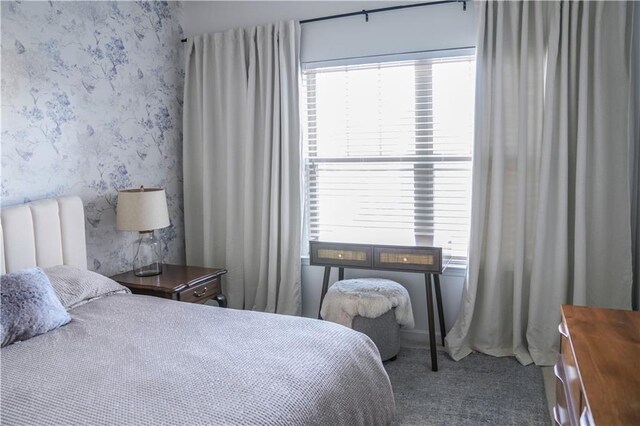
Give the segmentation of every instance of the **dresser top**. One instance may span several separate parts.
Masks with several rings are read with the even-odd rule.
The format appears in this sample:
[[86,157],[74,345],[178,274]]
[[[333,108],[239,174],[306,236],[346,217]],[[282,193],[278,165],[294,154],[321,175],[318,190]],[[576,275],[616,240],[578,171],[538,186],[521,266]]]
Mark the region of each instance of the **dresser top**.
[[563,319],[567,327],[570,343],[574,353],[587,404],[596,425],[613,424],[640,424],[640,312],[562,305]]

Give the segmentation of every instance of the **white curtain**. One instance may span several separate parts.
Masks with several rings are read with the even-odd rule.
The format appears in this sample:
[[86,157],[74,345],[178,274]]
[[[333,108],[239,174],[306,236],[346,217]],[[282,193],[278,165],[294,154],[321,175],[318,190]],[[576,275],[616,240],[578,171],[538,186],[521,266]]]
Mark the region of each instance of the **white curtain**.
[[629,309],[631,305],[631,250],[629,168],[629,123],[631,4],[626,2],[583,1],[530,2],[488,2],[478,2],[479,32],[477,48],[477,81],[472,203],[472,217],[468,273],[459,317],[446,339],[449,353],[457,360],[475,350],[497,356],[515,355],[521,363],[555,364],[561,303]]
[[633,288],[633,296],[632,301],[634,310],[640,310],[640,3],[636,2],[634,5],[634,28],[631,59],[632,67],[632,81],[633,85],[630,111],[631,117],[630,125],[631,149],[630,157],[631,161],[631,184],[632,212],[631,216],[633,259],[633,275],[634,279]]
[[197,265],[224,267],[228,270],[225,289],[230,307],[296,315],[301,313],[300,239],[301,235],[300,133],[298,97],[300,29],[298,24],[293,21],[188,38],[187,44],[184,109],[184,144],[183,148],[185,231],[187,263]]

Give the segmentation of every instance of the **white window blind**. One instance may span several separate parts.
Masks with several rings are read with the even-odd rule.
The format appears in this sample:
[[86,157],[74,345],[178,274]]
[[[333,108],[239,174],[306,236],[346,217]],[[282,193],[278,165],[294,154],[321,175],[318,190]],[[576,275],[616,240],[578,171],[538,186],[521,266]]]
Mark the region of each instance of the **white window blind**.
[[343,241],[444,246],[450,249],[454,261],[466,262],[469,227],[475,62],[472,56],[455,57],[310,69],[303,72],[303,103],[306,108],[305,157],[306,222],[308,237],[329,241]]

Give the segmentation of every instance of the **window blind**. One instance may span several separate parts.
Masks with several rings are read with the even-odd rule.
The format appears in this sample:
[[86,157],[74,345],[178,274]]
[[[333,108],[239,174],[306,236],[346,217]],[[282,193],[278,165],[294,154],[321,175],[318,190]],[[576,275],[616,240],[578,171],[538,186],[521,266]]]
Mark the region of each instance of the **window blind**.
[[455,262],[465,262],[468,242],[471,180],[471,160],[475,66],[473,56],[451,57],[309,69],[303,72],[303,104],[305,108],[304,164],[306,200],[305,211],[308,237],[328,241],[343,241],[444,246],[449,249]]

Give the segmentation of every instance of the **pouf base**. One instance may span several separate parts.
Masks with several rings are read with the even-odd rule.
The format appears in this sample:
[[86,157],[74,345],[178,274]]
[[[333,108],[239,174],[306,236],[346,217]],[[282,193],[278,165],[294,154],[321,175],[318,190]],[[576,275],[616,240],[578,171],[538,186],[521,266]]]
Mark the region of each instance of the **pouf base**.
[[394,309],[393,309],[376,318],[368,318],[360,316],[354,317],[352,324],[352,329],[366,334],[375,344],[379,350],[382,361],[386,361],[397,356],[400,349],[400,335],[399,331],[400,327],[396,320]]

